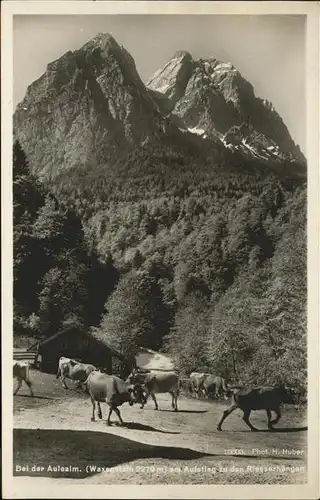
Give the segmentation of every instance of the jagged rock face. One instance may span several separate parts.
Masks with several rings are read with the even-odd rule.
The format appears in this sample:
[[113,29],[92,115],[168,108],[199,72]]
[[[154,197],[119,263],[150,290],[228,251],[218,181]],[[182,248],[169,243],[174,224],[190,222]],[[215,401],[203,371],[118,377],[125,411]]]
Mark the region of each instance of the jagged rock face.
[[[300,150],[293,142],[287,128],[277,113],[269,102],[255,97],[252,85],[244,79],[231,63],[224,63],[212,58],[205,60],[194,61],[189,53],[178,53],[166,64],[162,70],[157,71],[147,84],[150,89],[163,93],[168,99],[172,108],[172,114],[179,117],[190,132],[207,137],[218,137],[229,149],[238,150],[241,144],[244,153],[263,160],[283,161],[284,158],[292,158],[304,163],[305,159]],[[233,134],[235,125],[238,133]],[[245,132],[239,138],[239,131]]]
[[191,55],[187,52],[181,51],[176,53],[174,57],[165,65],[163,69],[158,70],[153,77],[147,84],[148,88],[159,92],[163,94],[168,98],[171,108],[172,109],[176,102],[184,95],[187,84],[192,74],[194,67],[194,62]]
[[160,131],[166,126],[155,100],[145,87],[136,70],[134,61],[128,52],[109,35],[100,34],[74,53],[70,51],[57,60],[47,66],[47,70],[39,79],[29,86],[23,102],[19,104],[14,116],[14,134],[21,143],[26,152],[31,164],[45,178],[50,178],[56,175],[60,170],[79,165],[98,164],[133,143],[145,140],[151,135]]
[[207,151],[212,147],[235,153],[264,162],[282,162],[290,157],[304,163],[305,159],[291,138],[287,129],[271,104],[255,97],[252,87],[230,63],[222,63],[213,58],[195,61],[188,52],[177,52],[167,64],[153,76],[146,86],[141,81],[131,55],[108,34],[99,34],[78,50],[64,54],[61,58],[49,64],[45,73],[29,86],[24,100],[18,105],[14,117],[14,135],[20,142],[26,153],[33,171],[44,181],[53,179],[62,171],[74,168],[104,168],[106,164],[135,147],[164,137],[175,141],[179,135],[187,142]]

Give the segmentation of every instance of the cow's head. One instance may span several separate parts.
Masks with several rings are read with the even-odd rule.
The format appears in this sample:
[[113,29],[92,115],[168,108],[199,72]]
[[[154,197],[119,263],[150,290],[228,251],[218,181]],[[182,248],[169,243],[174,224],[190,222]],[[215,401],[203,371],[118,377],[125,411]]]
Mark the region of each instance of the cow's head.
[[125,381],[127,385],[128,384],[133,384],[134,377],[133,376],[131,372],[130,374]]
[[95,368],[95,371],[99,371],[101,373],[109,374],[108,371],[108,369],[104,367],[100,366],[99,366]]
[[150,373],[150,370],[147,370],[138,368],[134,368],[128,377],[126,381],[127,383],[132,384],[142,384],[145,382],[145,378],[147,373]]
[[134,384],[135,382],[135,380],[137,376],[138,371],[136,367],[134,367],[129,375],[126,380],[126,383],[130,384]]
[[282,389],[282,399],[283,403],[288,404],[296,404],[298,397],[298,391],[294,388],[290,388],[286,386],[283,386]]
[[146,395],[145,392],[142,387],[141,384],[136,384],[129,387],[128,390],[130,397],[129,405],[131,406],[135,403],[142,404],[140,405],[145,405],[147,401]]
[[224,389],[223,392],[223,396],[225,400],[226,400],[233,395],[233,391],[231,387],[227,384],[226,384]]

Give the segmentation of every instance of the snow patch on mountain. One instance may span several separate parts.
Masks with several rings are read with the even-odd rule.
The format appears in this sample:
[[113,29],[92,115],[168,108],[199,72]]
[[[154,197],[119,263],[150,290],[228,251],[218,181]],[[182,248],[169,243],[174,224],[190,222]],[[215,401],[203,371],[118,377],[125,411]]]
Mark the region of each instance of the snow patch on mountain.
[[224,145],[227,148],[233,151],[235,149],[233,145],[232,144],[227,142],[223,137],[221,140],[221,141]]
[[200,135],[204,135],[205,134],[205,130],[196,126],[197,127],[189,128],[188,127],[188,131],[194,134]]

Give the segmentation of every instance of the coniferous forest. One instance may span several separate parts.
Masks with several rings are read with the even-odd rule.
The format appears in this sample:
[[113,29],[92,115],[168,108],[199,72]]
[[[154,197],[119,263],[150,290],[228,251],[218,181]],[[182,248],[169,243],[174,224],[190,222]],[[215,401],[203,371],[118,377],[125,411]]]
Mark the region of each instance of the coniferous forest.
[[[217,372],[229,379],[249,383],[293,383],[304,389],[306,381],[306,186],[304,182],[249,168],[226,165],[202,165],[201,172],[193,156],[187,158],[168,148],[137,152],[124,163],[101,172],[73,172],[55,179],[54,185],[44,186],[31,173],[30,166],[20,144],[15,142],[13,154],[14,243],[14,335],[43,338],[69,326],[94,330],[108,338],[109,342],[123,352],[131,352],[139,345],[171,354],[182,374],[196,369]],[[147,174],[152,166],[160,175]]]

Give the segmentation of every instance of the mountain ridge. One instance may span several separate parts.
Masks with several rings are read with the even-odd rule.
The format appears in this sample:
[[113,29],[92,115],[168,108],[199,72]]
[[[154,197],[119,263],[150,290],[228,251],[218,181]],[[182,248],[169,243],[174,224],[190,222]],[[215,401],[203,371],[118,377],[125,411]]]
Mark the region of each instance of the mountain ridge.
[[[270,103],[254,97],[253,86],[244,79],[231,63],[222,63],[214,58],[194,60],[188,51],[179,51],[144,84],[139,76],[133,57],[109,33],[100,33],[77,50],[67,52],[58,59],[48,64],[45,73],[28,87],[25,98],[18,105],[14,114],[14,135],[21,143],[32,163],[35,172],[43,179],[52,178],[63,169],[70,168],[76,165],[98,165],[123,154],[135,145],[150,141],[160,137],[183,134],[192,144],[191,134],[212,140],[212,145],[220,144],[225,150],[265,164],[292,163],[292,173],[304,173],[306,161],[298,147],[294,143],[286,127]],[[267,126],[262,124],[257,127],[259,113],[271,123]],[[278,145],[275,136],[280,137]],[[266,127],[270,133],[266,135]]]

